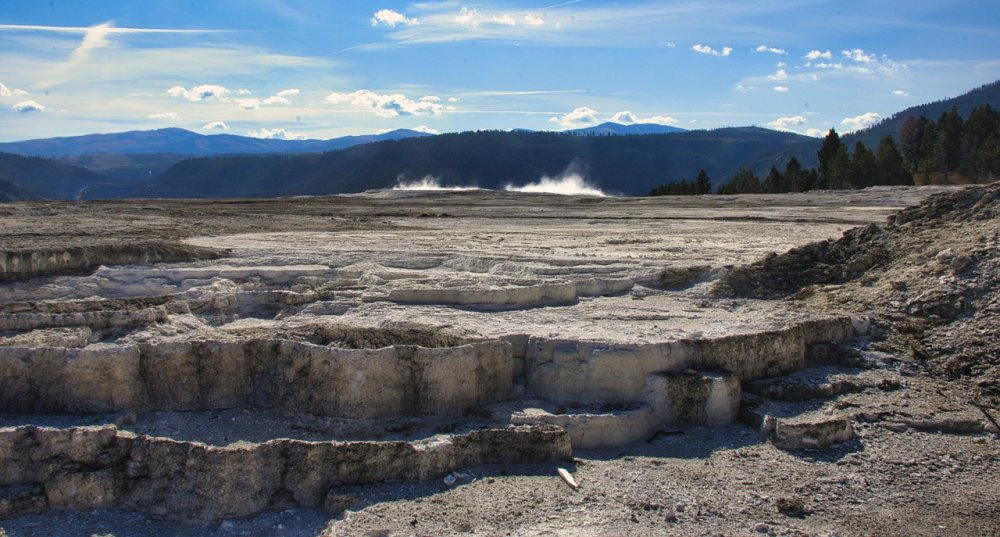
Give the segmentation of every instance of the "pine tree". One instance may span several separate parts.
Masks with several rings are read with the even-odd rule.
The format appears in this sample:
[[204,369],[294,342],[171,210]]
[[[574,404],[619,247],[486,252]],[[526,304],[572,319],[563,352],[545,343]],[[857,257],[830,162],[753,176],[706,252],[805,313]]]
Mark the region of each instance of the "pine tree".
[[804,190],[803,186],[802,167],[798,160],[793,156],[788,159],[783,175],[785,184],[789,192],[800,192]]
[[697,188],[697,193],[702,195],[706,194],[710,194],[712,190],[711,186],[711,182],[707,174],[703,168],[699,172],[695,180]]
[[817,154],[818,158],[818,169],[820,181],[828,185],[831,183],[830,174],[830,168],[839,151],[844,148],[839,136],[832,127],[824,139],[820,149]]
[[859,140],[855,145],[854,151],[850,161],[850,169],[848,182],[851,187],[860,189],[878,184],[883,184],[883,180],[880,176],[878,163],[874,154]]
[[906,168],[903,158],[897,149],[896,145],[891,135],[886,135],[880,141],[876,151],[875,157],[877,161],[882,182],[879,184],[896,185],[912,185],[913,181],[912,177]]

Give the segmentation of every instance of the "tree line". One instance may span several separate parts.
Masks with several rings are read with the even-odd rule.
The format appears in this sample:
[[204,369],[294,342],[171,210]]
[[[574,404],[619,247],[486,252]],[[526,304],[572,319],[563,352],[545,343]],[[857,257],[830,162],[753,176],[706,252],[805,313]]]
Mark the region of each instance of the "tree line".
[[[936,121],[911,116],[904,121],[900,130],[899,145],[890,134],[881,138],[874,152],[859,140],[851,150],[834,129],[830,129],[817,153],[818,164],[816,168],[804,169],[795,157],[790,157],[781,171],[773,165],[765,178],[761,179],[750,168],[742,167],[716,190],[716,194],[773,193],[800,192],[821,189],[858,189],[879,185],[914,185],[913,174],[958,173],[973,182],[987,181],[1000,175],[1000,114],[987,104],[973,109],[964,121],[955,108],[941,114]],[[709,178],[703,170],[694,181],[671,182],[654,187],[647,195],[694,195],[711,193]]]

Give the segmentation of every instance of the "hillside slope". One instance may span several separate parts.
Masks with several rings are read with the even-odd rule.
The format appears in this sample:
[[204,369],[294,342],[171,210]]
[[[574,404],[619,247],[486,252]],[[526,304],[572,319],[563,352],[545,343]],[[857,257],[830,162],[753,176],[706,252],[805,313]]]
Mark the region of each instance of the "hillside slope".
[[225,134],[205,135],[178,128],[167,128],[154,130],[51,138],[4,143],[0,143],[0,151],[29,156],[68,157],[91,154],[168,154],[191,155],[292,153],[320,152],[340,149],[363,143],[428,136],[424,133],[405,129],[400,129],[377,135],[348,136],[324,140],[299,140],[265,139]]
[[694,177],[702,168],[713,178],[722,179],[750,158],[808,140],[802,136],[756,128],[731,128],[645,136],[577,136],[561,134],[487,131],[450,134],[356,146],[340,151],[316,155],[245,157],[219,157],[186,160],[175,165],[134,193],[142,196],[187,197],[310,195],[356,192],[432,177],[444,185],[476,186],[495,190],[509,184],[522,185],[569,172],[577,173],[604,191],[628,195],[643,195],[654,186],[672,180]]
[[74,199],[82,189],[107,183],[108,180],[86,169],[49,159],[37,157],[26,157],[12,154],[0,153],[0,177],[28,194],[53,199]]

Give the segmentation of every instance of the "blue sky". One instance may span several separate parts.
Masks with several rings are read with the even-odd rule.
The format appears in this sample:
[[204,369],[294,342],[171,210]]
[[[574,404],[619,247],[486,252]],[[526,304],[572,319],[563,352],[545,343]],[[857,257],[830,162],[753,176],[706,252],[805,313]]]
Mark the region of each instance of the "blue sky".
[[414,127],[432,132],[522,128],[557,131],[606,121],[663,123],[691,129],[738,125],[757,125],[815,135],[833,127],[845,133],[910,106],[954,96],[1000,78],[1000,10],[995,1],[697,1],[539,1],[321,2],[281,0],[143,1],[44,1],[0,0],[0,141],[177,126],[200,132],[292,138],[325,138]]

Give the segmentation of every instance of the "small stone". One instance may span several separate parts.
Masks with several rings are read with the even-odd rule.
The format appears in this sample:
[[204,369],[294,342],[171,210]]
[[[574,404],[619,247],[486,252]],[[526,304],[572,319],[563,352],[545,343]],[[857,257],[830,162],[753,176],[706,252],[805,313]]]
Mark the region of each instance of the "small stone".
[[682,502],[678,502],[675,506],[675,510],[678,512],[684,512],[686,509],[686,504]]
[[758,533],[767,533],[771,530],[768,525],[764,523],[757,523],[752,527],[752,531]]
[[675,512],[672,511],[668,511],[665,515],[665,521],[669,523],[676,523],[678,522],[678,518]]

